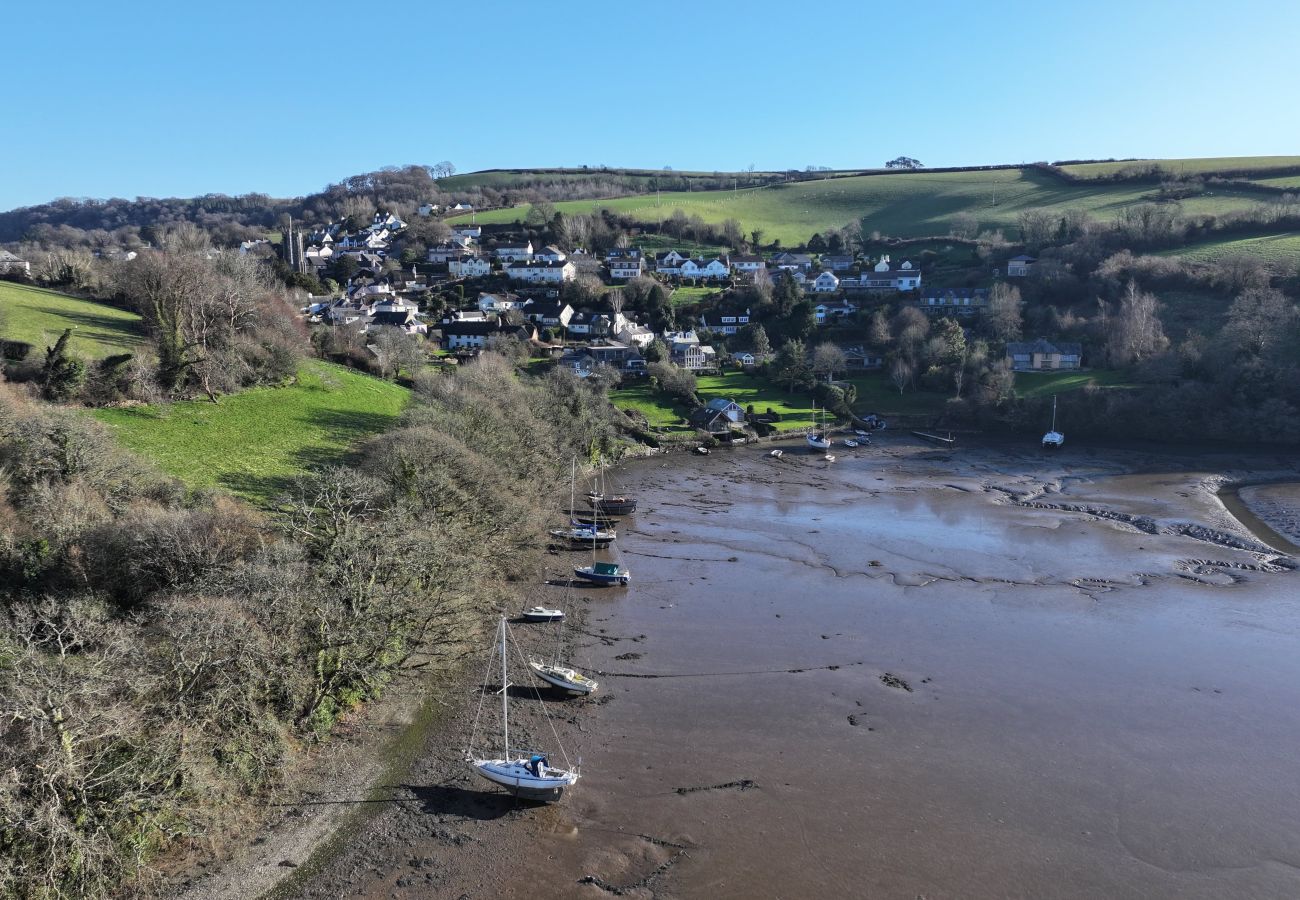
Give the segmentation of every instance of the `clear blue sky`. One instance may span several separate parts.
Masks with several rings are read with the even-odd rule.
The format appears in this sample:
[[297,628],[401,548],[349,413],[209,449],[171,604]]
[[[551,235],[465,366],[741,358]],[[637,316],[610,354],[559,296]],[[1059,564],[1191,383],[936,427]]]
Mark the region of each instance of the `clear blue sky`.
[[299,195],[383,165],[452,161],[460,171],[507,166],[605,165],[713,169],[872,166],[904,153],[932,166],[1085,157],[1164,157],[1299,154],[1300,4],[1285,0],[1030,3],[964,2],[699,3],[683,4],[454,2],[205,4],[73,2],[12,3],[3,15],[6,110],[0,124],[0,210],[66,196],[189,196],[209,192]]

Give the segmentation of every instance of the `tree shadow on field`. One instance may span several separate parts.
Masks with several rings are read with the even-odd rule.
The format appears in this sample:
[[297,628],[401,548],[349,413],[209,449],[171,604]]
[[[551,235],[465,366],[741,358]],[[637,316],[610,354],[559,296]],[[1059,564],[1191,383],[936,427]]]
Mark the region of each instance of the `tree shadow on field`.
[[397,421],[397,417],[391,414],[350,410],[317,410],[308,415],[307,420],[310,424],[323,428],[331,441],[350,446],[364,439],[380,433],[392,427]]

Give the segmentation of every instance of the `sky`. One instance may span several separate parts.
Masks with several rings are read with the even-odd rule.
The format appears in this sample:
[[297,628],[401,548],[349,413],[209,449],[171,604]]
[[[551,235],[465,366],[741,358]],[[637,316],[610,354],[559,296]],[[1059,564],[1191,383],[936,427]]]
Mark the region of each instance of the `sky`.
[[462,172],[498,167],[605,165],[705,170],[872,167],[903,154],[937,166],[1119,157],[1148,158],[1299,154],[1300,5],[1292,1],[1096,0],[1086,3],[913,2],[738,3],[452,2],[213,4],[63,0],[56,3],[16,2],[4,13],[6,112],[0,119],[0,210],[67,197],[191,196],[212,193],[300,196],[352,175],[390,165],[450,161]]

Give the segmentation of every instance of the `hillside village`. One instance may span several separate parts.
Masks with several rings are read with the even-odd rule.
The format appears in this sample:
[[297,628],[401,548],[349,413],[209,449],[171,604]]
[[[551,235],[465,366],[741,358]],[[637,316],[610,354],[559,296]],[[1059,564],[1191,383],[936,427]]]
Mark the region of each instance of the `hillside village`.
[[[599,256],[584,249],[542,245],[499,228],[485,238],[483,227],[470,223],[452,223],[449,238],[427,249],[423,262],[394,268],[389,253],[408,225],[395,215],[377,211],[368,227],[351,233],[338,223],[284,233],[280,246],[285,263],[323,281],[341,270],[348,275],[337,296],[313,300],[303,311],[313,323],[374,334],[390,327],[420,337],[462,360],[509,339],[527,344],[586,378],[613,372],[622,377],[644,376],[657,356],[649,347],[660,340],[672,363],[689,372],[709,373],[729,363],[751,369],[771,359],[771,349],[753,346],[752,328],[765,320],[744,304],[745,289],[787,282],[787,288],[805,301],[816,333],[888,305],[914,308],[933,318],[949,317],[968,324],[989,308],[989,289],[929,285],[919,264],[885,254],[875,258],[850,252],[689,253],[673,249],[649,253],[636,246],[614,247]],[[679,289],[712,288],[695,313],[671,324],[645,322],[645,311],[629,309],[623,293],[632,284],[658,286],[670,296]],[[1076,369],[1083,365],[1079,344],[1038,341],[1007,345],[1007,358],[1016,371]],[[842,347],[849,370],[880,369],[885,360],[859,345]],[[1006,260],[1005,280],[1030,277],[1035,260],[1023,254]],[[571,289],[580,277],[587,283],[583,291]],[[254,252],[256,244],[244,244],[240,252]],[[433,215],[435,207],[424,205],[420,212]]]

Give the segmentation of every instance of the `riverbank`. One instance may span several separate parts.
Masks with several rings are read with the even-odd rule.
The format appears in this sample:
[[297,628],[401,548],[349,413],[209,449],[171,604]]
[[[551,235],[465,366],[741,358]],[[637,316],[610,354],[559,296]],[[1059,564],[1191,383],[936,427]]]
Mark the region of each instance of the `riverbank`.
[[[468,713],[452,713],[404,781],[351,841],[293,896],[443,897],[700,896],[917,896],[1294,896],[1300,852],[1296,789],[1288,748],[1300,739],[1300,624],[1291,559],[1257,540],[1217,499],[1223,483],[1300,476],[1291,460],[1261,455],[1169,455],[1143,448],[1071,448],[1053,457],[1009,444],[969,442],[954,454],[893,433],[857,450],[837,447],[835,464],[796,450],[773,460],[769,444],[674,460],[652,457],[628,465],[620,486],[642,497],[640,512],[620,528],[617,554],[634,572],[629,591],[579,591],[573,660],[603,681],[596,698],[548,704],[569,755],[585,757],[583,782],[559,805],[526,807],[472,779],[461,757]],[[541,735],[546,721],[520,701],[521,726]],[[563,605],[563,589],[539,586],[535,602]],[[551,576],[567,578],[568,556],[547,558]]]

